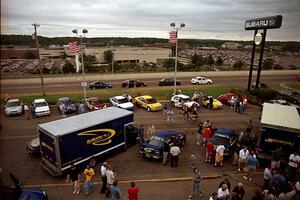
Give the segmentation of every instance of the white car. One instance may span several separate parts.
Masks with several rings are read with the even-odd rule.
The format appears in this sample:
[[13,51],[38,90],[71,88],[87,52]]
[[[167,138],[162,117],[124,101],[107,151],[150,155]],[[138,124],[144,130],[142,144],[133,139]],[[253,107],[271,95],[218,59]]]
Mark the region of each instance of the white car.
[[16,115],[21,114],[23,114],[24,110],[23,108],[23,104],[21,100],[19,99],[9,99],[6,104],[5,109],[6,116]]
[[[113,106],[128,110],[133,110],[133,106],[135,106],[128,100],[129,99],[123,96],[115,96],[109,99],[111,103]],[[131,96],[130,98],[132,99]]]
[[204,77],[202,76],[198,77],[195,77],[191,79],[191,83],[194,84],[212,84],[212,80]]
[[171,98],[171,103],[176,107],[182,107],[186,102],[190,102],[190,97],[186,95],[182,94],[177,94],[179,95],[173,95]]
[[50,115],[50,109],[48,104],[45,99],[41,98],[43,99],[35,99],[32,103],[32,105],[35,109],[35,116],[45,116]]

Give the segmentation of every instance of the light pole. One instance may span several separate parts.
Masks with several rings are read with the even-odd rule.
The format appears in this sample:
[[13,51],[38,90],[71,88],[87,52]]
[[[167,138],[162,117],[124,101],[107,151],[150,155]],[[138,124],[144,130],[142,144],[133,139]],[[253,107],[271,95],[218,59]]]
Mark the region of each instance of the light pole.
[[35,26],[34,27],[34,34],[36,42],[37,54],[39,62],[39,67],[41,82],[43,96],[45,96],[44,82],[43,78],[43,74],[41,64],[40,60],[41,61],[40,57],[39,48],[38,38],[37,31],[37,27],[40,27],[40,25],[36,23],[35,23],[31,25]]
[[[85,52],[85,48],[83,48],[83,51],[81,53],[81,59],[82,71],[82,75],[83,81],[81,85],[82,85],[84,94],[84,101],[86,98],[86,92],[87,82],[85,80],[85,73],[84,62],[83,55]],[[78,29],[74,29],[73,31],[72,29],[72,33],[76,34],[78,38],[79,36],[80,40],[80,46],[83,47],[82,42],[82,37],[86,37],[85,36],[86,33],[87,35],[88,31],[87,29],[83,29],[82,31],[83,35],[78,35]]]
[[178,50],[178,33],[179,29],[184,28],[185,26],[185,24],[183,23],[180,24],[180,27],[176,27],[175,23],[171,23],[170,26],[174,29],[176,30],[176,38],[175,53],[176,54],[175,59],[175,67],[174,82],[174,94],[176,93],[176,89],[177,73],[177,64],[178,56],[177,58]]

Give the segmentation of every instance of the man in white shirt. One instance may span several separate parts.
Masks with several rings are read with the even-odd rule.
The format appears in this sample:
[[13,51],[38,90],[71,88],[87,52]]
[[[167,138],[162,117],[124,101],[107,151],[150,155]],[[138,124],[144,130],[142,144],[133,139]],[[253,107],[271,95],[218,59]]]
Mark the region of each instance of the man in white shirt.
[[223,200],[224,200],[228,199],[229,195],[229,191],[226,184],[224,183],[221,188],[218,189],[218,193],[217,195],[218,199]]
[[292,178],[295,178],[296,171],[300,162],[300,157],[297,152],[296,150],[295,152],[291,154],[289,158],[289,162],[288,164],[292,171],[293,176],[295,176]]
[[244,148],[239,151],[239,160],[238,167],[238,171],[244,170],[246,161],[249,155],[249,152],[245,146]]
[[102,167],[101,165],[100,171],[102,182],[102,184],[101,193],[105,193],[107,188],[107,174],[106,176],[107,168],[107,164],[108,164],[107,162],[103,162]]
[[110,187],[113,183],[115,179],[115,174],[112,170],[112,166],[109,164],[107,167],[106,171],[107,183],[106,196],[109,197],[110,195]]
[[216,149],[215,164],[214,166],[216,167],[219,163],[220,166],[223,166],[223,159],[225,148],[225,146],[223,145],[218,145]]
[[175,146],[172,146],[170,150],[171,162],[171,167],[177,167],[178,165],[178,161],[180,152],[180,148],[179,147],[174,145]]

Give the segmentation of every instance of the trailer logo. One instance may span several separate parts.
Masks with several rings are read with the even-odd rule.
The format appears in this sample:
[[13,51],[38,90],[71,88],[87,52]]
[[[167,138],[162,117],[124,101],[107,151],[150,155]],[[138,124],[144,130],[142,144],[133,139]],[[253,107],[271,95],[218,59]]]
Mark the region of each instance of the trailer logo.
[[97,130],[92,130],[79,133],[78,136],[96,136],[89,139],[86,142],[86,143],[92,145],[96,145],[96,146],[100,145],[104,145],[108,144],[112,142],[111,138],[116,134],[115,130],[111,129],[95,129]]
[[265,142],[272,143],[281,144],[282,145],[293,146],[294,144],[294,143],[290,141],[286,141],[278,139],[270,138],[265,138]]

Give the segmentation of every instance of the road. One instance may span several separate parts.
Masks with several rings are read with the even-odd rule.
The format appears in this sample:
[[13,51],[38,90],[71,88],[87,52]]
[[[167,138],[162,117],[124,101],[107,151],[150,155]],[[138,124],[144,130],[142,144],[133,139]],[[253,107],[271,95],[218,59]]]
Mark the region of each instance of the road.
[[[231,179],[233,186],[237,181],[241,181],[245,183],[247,194],[245,200],[249,199],[255,188],[262,183],[262,177],[261,172],[257,174],[254,181],[250,183],[243,180],[242,173],[237,172],[236,167],[231,165],[231,160],[226,160],[223,168],[215,168],[210,164],[204,164],[204,149],[196,144],[196,140],[195,133],[196,129],[194,123],[190,121],[182,121],[178,109],[175,109],[175,120],[172,126],[166,125],[166,117],[162,115],[162,112],[156,112],[150,113],[143,109],[139,108],[134,110],[135,123],[147,125],[151,123],[156,125],[157,130],[181,130],[187,132],[187,145],[183,147],[178,168],[171,168],[168,166],[161,165],[159,161],[149,160],[142,157],[138,151],[138,145],[131,147],[127,151],[112,157],[108,160],[112,165],[117,174],[118,179],[121,180],[121,187],[124,192],[128,188],[130,180],[136,180],[137,184],[141,189],[141,199],[148,200],[155,198],[158,199],[170,199],[174,200],[185,199],[191,191],[191,181],[192,171],[188,166],[188,161],[191,154],[195,155],[197,159],[196,165],[200,169],[203,176],[214,178],[212,179],[204,179],[203,186],[205,193],[204,198],[208,199],[208,195],[215,191],[217,186],[222,179],[224,173],[231,175]],[[25,143],[36,136],[36,130],[37,124],[61,118],[61,116],[53,106],[51,109],[51,116],[40,118],[37,120],[26,120],[25,116],[5,117],[2,109],[1,116],[0,155],[0,166],[4,172],[3,178],[4,184],[12,184],[8,179],[8,173],[12,172],[22,180],[25,186],[44,189],[48,194],[50,199],[71,199],[75,198],[71,192],[71,185],[65,183],[65,176],[61,177],[53,177],[40,166],[39,161],[39,157],[35,157],[27,154],[25,148]],[[202,121],[210,119],[214,127],[222,127],[233,128],[240,131],[244,129],[248,121],[252,119],[255,126],[255,131],[258,131],[259,126],[260,108],[255,106],[249,106],[247,112],[243,114],[239,114],[232,111],[229,106],[224,106],[223,110],[211,111],[205,108],[201,108],[199,112],[199,116]],[[96,192],[91,195],[87,199],[105,199],[103,195],[100,195],[97,188]],[[99,165],[97,165],[95,181],[97,187],[100,181],[99,172]],[[76,199],[86,199],[82,192]]]
[[[192,77],[203,75],[213,80],[213,84],[241,86],[246,88],[248,80],[248,71],[235,71],[231,72],[178,72],[178,79],[182,85],[191,85],[190,81]],[[129,74],[103,75],[99,74],[95,75],[91,74],[86,76],[86,81],[90,83],[96,80],[101,80],[107,82],[112,83],[114,87],[121,87],[121,82],[127,79],[138,79],[147,83],[148,87],[153,87],[158,85],[158,81],[163,77],[171,77],[175,75],[172,73],[145,73],[143,74]],[[2,95],[7,93],[13,95],[19,95],[28,93],[31,94],[39,94],[41,90],[40,79],[38,78],[34,78],[30,79],[1,79],[1,93]],[[66,77],[49,77],[44,79],[45,85],[45,91],[50,93],[53,92],[61,92],[66,90],[69,92],[76,92],[81,89],[82,76],[68,76]],[[283,89],[279,86],[282,82],[293,81],[295,75],[300,74],[300,70],[286,70],[284,71],[263,71],[261,77],[261,82],[266,84],[270,87],[278,90]],[[253,74],[252,83],[254,83],[256,76],[255,71]]]

